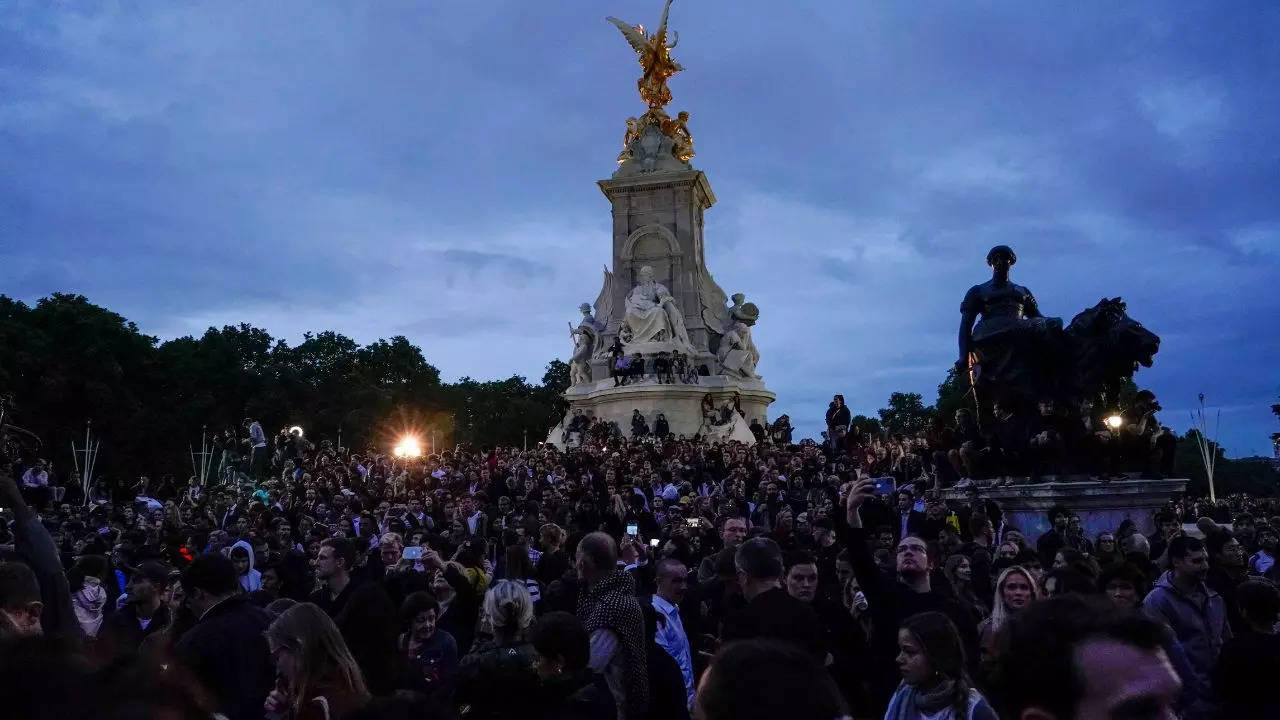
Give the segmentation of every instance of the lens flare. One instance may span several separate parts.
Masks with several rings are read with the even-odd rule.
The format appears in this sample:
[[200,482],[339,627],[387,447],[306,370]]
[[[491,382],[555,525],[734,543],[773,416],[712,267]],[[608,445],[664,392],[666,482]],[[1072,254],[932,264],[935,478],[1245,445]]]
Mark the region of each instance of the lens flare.
[[415,437],[411,436],[404,436],[393,449],[393,454],[395,457],[410,458],[415,458],[422,455],[421,445],[419,440]]

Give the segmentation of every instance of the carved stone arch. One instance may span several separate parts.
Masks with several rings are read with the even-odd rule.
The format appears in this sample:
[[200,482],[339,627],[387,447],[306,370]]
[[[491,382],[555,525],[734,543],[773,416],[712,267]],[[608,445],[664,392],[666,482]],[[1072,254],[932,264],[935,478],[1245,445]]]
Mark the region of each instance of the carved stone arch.
[[629,282],[628,288],[634,286],[638,281],[638,272],[645,265],[651,266],[654,271],[654,279],[668,288],[679,299],[683,294],[683,256],[678,239],[672,231],[660,224],[645,224],[629,234],[623,246],[620,258],[625,270],[624,275]]
[[651,236],[657,236],[666,243],[666,250],[669,256],[677,256],[681,253],[677,238],[670,230],[660,224],[650,224],[639,227],[630,234],[626,240],[622,252],[622,258],[626,260],[632,260],[641,240]]

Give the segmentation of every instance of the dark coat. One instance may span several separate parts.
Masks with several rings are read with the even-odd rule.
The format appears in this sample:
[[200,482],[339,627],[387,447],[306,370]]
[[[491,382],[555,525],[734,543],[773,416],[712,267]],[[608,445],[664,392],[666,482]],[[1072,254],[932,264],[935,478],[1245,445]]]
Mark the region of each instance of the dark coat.
[[665,650],[650,638],[646,643],[649,700],[647,717],[653,720],[686,720],[690,718],[687,705],[687,693],[682,673],[675,659]]
[[775,588],[756,595],[745,608],[727,617],[721,638],[725,642],[753,638],[767,638],[791,642],[808,652],[820,663],[824,661],[827,653],[825,632],[813,607],[792,597],[783,589]]
[[519,717],[538,687],[538,680],[534,667],[536,653],[532,645],[519,638],[505,643],[485,644],[463,658],[459,667],[456,698],[459,705],[468,705],[472,708],[466,717],[476,720]]
[[455,597],[439,617],[437,625],[438,629],[446,631],[455,639],[459,656],[466,655],[472,648],[482,597],[476,593],[474,586],[453,565],[448,565],[443,572],[445,578],[455,591]]
[[195,626],[181,637],[175,648],[175,658],[200,681],[213,697],[216,711],[223,713],[231,720],[256,720],[261,717],[263,703],[274,684],[275,670],[264,633],[273,619],[269,612],[253,605],[241,597],[232,597],[211,608]]
[[616,704],[603,675],[584,669],[578,673],[554,677],[542,681],[534,700],[532,711],[521,716],[535,720],[617,720]]
[[106,616],[97,638],[97,644],[104,656],[115,657],[123,654],[130,655],[137,653],[145,637],[161,632],[170,624],[170,614],[167,606],[162,603],[156,611],[146,629],[142,628],[139,622],[135,604],[129,602],[117,611]]
[[958,603],[935,590],[919,593],[895,579],[886,579],[875,564],[867,542],[867,532],[862,528],[843,527],[844,539],[855,575],[860,587],[867,597],[872,621],[872,635],[870,639],[870,665],[874,674],[870,681],[873,696],[872,701],[880,708],[884,708],[900,680],[895,659],[898,653],[898,631],[903,620],[913,615],[930,611],[941,612],[949,617],[958,629],[967,657],[978,658],[978,643],[977,630],[968,620],[968,616]]

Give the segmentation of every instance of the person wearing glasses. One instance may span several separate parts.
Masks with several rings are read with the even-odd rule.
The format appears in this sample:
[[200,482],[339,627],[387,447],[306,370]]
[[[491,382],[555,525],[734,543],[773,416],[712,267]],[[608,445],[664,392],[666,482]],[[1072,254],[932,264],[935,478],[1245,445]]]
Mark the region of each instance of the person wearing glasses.
[[977,643],[976,627],[957,602],[932,588],[930,576],[934,563],[929,554],[927,542],[917,535],[909,534],[899,540],[894,551],[895,580],[889,581],[880,574],[872,555],[860,511],[861,507],[875,495],[875,480],[867,479],[853,483],[844,501],[847,528],[844,539],[855,577],[867,600],[872,618],[872,633],[870,644],[872,675],[870,681],[872,701],[880,711],[886,707],[901,678],[895,670],[897,664],[899,632],[906,618],[924,612],[942,612],[956,625],[968,657],[976,657]]

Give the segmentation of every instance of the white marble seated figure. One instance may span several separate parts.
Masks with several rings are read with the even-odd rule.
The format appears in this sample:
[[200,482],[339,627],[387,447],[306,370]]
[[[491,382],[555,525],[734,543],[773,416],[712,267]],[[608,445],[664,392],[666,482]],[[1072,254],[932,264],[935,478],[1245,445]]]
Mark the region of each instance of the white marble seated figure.
[[625,298],[625,323],[629,332],[628,344],[655,342],[670,342],[680,347],[689,348],[690,344],[681,309],[675,299],[664,285],[654,281],[652,267],[646,266],[640,269],[638,277],[639,282]]

